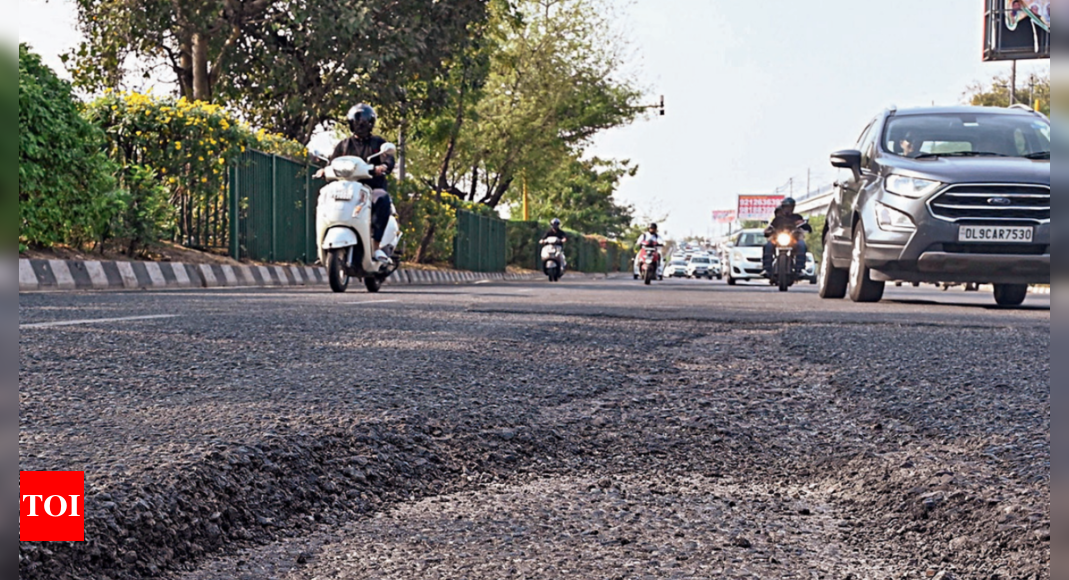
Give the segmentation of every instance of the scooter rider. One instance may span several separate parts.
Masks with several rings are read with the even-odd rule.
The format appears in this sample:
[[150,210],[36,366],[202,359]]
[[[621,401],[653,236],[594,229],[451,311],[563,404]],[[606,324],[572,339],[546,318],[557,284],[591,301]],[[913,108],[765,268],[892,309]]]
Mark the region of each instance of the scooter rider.
[[547,239],[554,237],[558,239],[559,241],[557,245],[560,246],[562,250],[560,255],[561,269],[562,273],[567,269],[567,260],[562,248],[567,241],[567,236],[561,228],[562,223],[560,219],[555,218],[550,223],[551,227],[545,234],[539,244],[544,244]]
[[[380,153],[382,147],[387,141],[373,132],[377,119],[377,115],[372,106],[362,103],[351,108],[346,116],[353,135],[337,145],[330,159],[346,156],[354,156],[365,160]],[[376,262],[389,262],[388,256],[379,249],[392,212],[392,201],[387,190],[387,176],[394,171],[395,161],[392,155],[382,155],[376,158],[377,163],[372,170],[372,178],[360,182],[372,189],[372,234],[373,240],[372,249]]]
[[[812,229],[803,216],[795,213],[796,201],[789,197],[784,199],[779,208],[777,208],[769,226],[765,231],[765,235],[769,240],[764,247],[763,258],[763,266],[766,277],[773,271],[773,264],[775,253],[775,245],[771,238],[779,232],[787,231],[793,234],[798,229],[811,233]],[[807,244],[803,238],[797,238],[795,247],[796,271],[805,270],[807,251]]]
[[652,223],[646,232],[641,235],[636,245],[637,247],[642,248],[652,245],[658,247],[663,246],[662,238],[658,234],[658,224]]

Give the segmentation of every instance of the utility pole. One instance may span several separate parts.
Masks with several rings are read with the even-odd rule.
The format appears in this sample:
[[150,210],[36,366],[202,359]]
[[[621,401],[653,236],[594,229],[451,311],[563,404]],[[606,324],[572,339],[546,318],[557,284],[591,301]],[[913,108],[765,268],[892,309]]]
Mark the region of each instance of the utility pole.
[[1013,60],[1012,63],[1011,76],[1010,99],[1010,106],[1011,106],[1017,103],[1016,95],[1017,79],[1017,60]]
[[812,192],[811,187],[811,168],[807,168],[807,187],[806,191],[807,193],[807,197],[809,197]]
[[527,181],[525,176],[523,179],[523,221],[530,221],[529,202],[529,194]]

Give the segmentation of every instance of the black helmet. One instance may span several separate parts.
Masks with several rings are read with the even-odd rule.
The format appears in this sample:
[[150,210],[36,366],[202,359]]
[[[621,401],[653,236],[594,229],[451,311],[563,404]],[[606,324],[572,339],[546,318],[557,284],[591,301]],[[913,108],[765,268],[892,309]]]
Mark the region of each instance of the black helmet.
[[658,224],[654,223],[651,223],[648,230],[656,232],[658,229]]
[[374,129],[377,119],[377,115],[374,109],[369,105],[362,103],[350,109],[347,115],[347,119],[349,127],[353,134],[363,139],[370,138]]
[[554,219],[550,222],[552,227],[556,229],[560,228],[561,224],[562,223],[560,219],[555,219]]
[[796,207],[797,203],[795,199],[790,197],[786,197],[781,203],[781,207],[786,208],[792,208]]

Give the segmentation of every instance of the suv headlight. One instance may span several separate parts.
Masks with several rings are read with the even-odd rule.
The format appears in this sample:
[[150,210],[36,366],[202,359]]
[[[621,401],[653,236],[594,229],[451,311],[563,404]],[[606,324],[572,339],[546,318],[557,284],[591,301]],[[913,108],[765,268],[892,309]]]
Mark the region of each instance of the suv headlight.
[[916,226],[911,216],[901,211],[876,201],[875,207],[878,225],[883,231],[898,232],[912,232],[916,230]]
[[885,189],[890,193],[912,199],[919,199],[930,195],[939,189],[943,185],[940,182],[921,178],[892,174],[886,180]]

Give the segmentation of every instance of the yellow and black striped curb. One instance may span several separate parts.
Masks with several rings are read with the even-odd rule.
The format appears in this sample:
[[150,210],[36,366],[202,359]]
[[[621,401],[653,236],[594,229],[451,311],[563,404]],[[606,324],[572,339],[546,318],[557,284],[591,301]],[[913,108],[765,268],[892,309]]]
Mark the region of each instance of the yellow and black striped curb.
[[[326,270],[320,267],[292,266],[266,266],[196,265],[160,262],[129,262],[19,259],[19,291],[172,289],[180,288],[260,287],[325,285],[327,280]],[[403,269],[393,274],[386,282],[387,285],[438,285],[472,283],[482,281],[516,281],[537,279],[535,274],[480,273],[456,271],[428,271]]]

